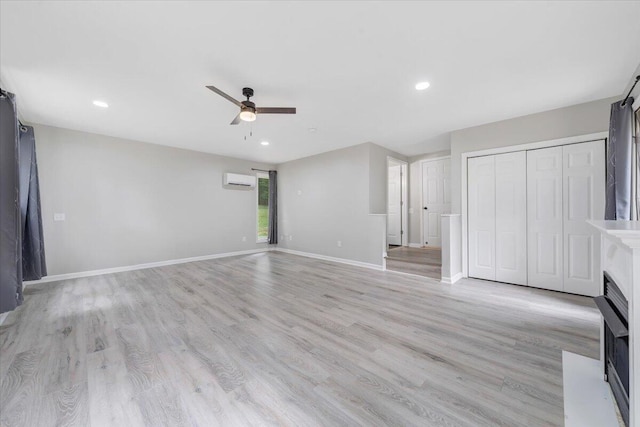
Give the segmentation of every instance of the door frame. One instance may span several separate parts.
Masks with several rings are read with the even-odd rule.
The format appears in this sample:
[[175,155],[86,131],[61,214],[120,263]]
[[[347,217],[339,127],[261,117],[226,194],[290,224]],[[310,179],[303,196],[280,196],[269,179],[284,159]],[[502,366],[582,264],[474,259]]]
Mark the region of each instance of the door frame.
[[[419,166],[420,170],[419,174],[420,178],[420,195],[419,193],[420,199],[419,216],[420,222],[420,247],[425,247],[421,242],[425,240],[424,237],[424,216],[423,212],[424,204],[424,184],[423,167],[424,163],[449,159],[451,162],[451,155],[444,156],[440,156],[431,158],[424,159],[419,161]],[[441,242],[442,240],[442,234],[441,236]]]
[[461,210],[462,242],[462,277],[468,278],[468,214],[467,210],[468,206],[468,185],[467,162],[468,158],[507,153],[511,152],[531,150],[593,141],[606,140],[608,137],[608,132],[598,132],[595,133],[569,137],[514,145],[461,153]]
[[[389,167],[393,164],[401,166],[401,246],[408,246],[409,229],[408,216],[408,162],[395,158],[391,156],[387,156],[386,179],[386,187],[385,191],[386,197],[386,208],[387,220],[386,224],[388,224],[388,214],[389,196],[388,192],[389,176]],[[385,233],[385,241],[387,237],[387,233]],[[388,248],[388,242],[386,246]]]

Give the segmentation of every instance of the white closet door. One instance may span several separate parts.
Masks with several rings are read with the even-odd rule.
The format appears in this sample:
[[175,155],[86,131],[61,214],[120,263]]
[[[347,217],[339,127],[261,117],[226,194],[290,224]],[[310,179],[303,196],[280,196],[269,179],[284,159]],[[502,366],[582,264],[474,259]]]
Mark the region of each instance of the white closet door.
[[496,230],[496,281],[525,285],[527,285],[527,248],[526,244],[527,236],[526,189],[526,155],[524,151],[495,155],[495,214],[496,220],[495,224]]
[[468,159],[468,231],[469,277],[496,280],[495,247],[495,225],[496,221],[495,212],[495,156],[488,156]]
[[535,287],[563,291],[563,197],[562,146],[542,149],[527,151],[527,210],[528,232],[528,284]]
[[563,201],[564,253],[564,291],[584,295],[595,296],[599,294],[599,285],[600,247],[598,233],[585,222],[591,219],[604,219],[605,194],[605,152],[603,140],[563,146],[563,175],[564,197]]

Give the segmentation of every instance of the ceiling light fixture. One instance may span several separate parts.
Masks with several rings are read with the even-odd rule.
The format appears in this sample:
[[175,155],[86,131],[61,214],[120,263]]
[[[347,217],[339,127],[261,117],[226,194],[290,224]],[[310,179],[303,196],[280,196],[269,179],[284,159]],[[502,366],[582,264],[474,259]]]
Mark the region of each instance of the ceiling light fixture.
[[244,121],[251,122],[256,120],[256,114],[254,110],[247,108],[241,111],[239,115],[240,119]]
[[308,131],[312,133],[316,132],[317,130],[317,128],[311,127],[312,128],[308,128]]
[[94,100],[92,105],[103,108],[108,108],[109,106],[106,102],[99,100]]
[[424,81],[416,84],[415,87],[416,90],[423,90],[427,89],[430,85],[430,83],[426,81]]
[[269,142],[267,141],[263,141],[262,140],[261,145],[265,146],[269,145]]

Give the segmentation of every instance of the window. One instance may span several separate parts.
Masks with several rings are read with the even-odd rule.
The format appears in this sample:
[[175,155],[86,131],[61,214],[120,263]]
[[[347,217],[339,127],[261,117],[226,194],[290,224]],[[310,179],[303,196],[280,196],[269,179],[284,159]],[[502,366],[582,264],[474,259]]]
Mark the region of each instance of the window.
[[257,173],[257,179],[258,183],[257,188],[257,242],[265,242],[268,240],[269,224],[269,211],[268,207],[269,201],[269,176],[265,173]]

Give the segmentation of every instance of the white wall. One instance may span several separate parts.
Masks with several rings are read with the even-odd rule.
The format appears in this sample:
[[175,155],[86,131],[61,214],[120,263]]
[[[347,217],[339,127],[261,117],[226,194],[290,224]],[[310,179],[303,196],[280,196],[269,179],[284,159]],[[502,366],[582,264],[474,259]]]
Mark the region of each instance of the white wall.
[[[229,190],[222,187],[222,174],[226,172],[251,173],[250,167],[273,169],[270,165],[110,137],[39,125],[35,125],[46,255],[50,275],[77,272],[266,247],[256,243],[256,191]],[[66,222],[53,222],[53,213],[66,213]]]
[[421,161],[436,158],[448,156],[452,153],[448,150],[415,156],[409,157],[409,235],[409,243],[415,245],[424,245],[423,238],[421,232],[421,218],[423,210],[422,201],[422,184]]
[[621,97],[614,97],[530,115],[515,118],[451,132],[451,171],[452,213],[461,213],[461,153],[497,147],[502,147],[532,142],[550,140],[607,131],[609,125],[610,105],[614,102],[619,101]]
[[[282,237],[277,247],[287,249],[362,262],[381,266],[384,234],[384,217],[370,214],[370,208],[379,209],[384,202],[386,212],[386,153],[383,166],[380,157],[387,151],[369,143],[350,147],[284,163],[279,166],[279,233]],[[371,195],[375,195],[376,201],[370,204]],[[338,247],[338,241],[342,242],[342,247]],[[384,180],[378,179],[383,174]]]

